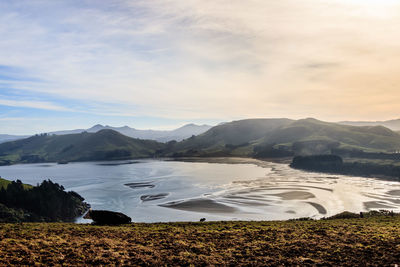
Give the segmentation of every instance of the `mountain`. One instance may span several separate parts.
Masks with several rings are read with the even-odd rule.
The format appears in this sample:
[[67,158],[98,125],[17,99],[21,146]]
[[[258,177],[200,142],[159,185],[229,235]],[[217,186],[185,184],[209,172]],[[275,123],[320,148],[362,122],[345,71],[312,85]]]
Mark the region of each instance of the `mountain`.
[[[376,153],[400,151],[400,134],[382,126],[354,126],[325,122],[310,118],[298,120],[284,119],[251,119],[235,121],[218,125],[201,134],[192,136],[179,142],[162,143],[155,141],[132,138],[111,129],[102,129],[107,126],[97,125],[88,130],[94,131],[101,129],[96,132],[86,132],[75,134],[57,135],[41,134],[24,139],[0,144],[0,164],[4,164],[34,162],[81,161],[127,159],[143,157],[166,156],[180,157],[193,156],[210,156],[271,157],[279,157],[301,155],[329,154],[333,151],[348,154]],[[193,133],[193,127],[198,130],[198,126],[188,125],[171,132],[169,136]],[[120,132],[133,130],[128,127],[119,127]]]
[[161,142],[166,142],[174,140],[179,141],[190,137],[193,135],[198,135],[205,132],[213,126],[205,125],[188,124],[176,129],[168,131],[152,130],[140,130],[132,128],[127,126],[119,127],[105,126],[98,124],[88,129],[81,129],[58,131],[48,133],[51,135],[60,135],[81,133],[83,132],[94,133],[106,129],[113,130],[118,132],[129,137],[142,139],[155,140]]
[[25,135],[14,135],[0,134],[0,143],[2,143],[16,140],[26,138],[28,137],[28,135],[24,136]]
[[19,162],[23,163],[68,161],[77,161],[110,160],[137,158],[146,157],[144,158],[152,157],[156,154],[158,150],[163,149],[165,145],[151,140],[143,140],[131,138],[112,130],[102,130],[95,133],[88,133],[86,132],[78,134],[58,135],[49,135],[47,134],[37,135],[24,139],[0,144],[0,163],[9,164]]
[[181,141],[184,139],[201,134],[207,131],[213,127],[209,125],[207,125],[186,124],[186,125],[171,131],[161,131],[164,132],[164,136],[161,136],[155,140],[163,142],[167,142],[173,140],[177,141]]
[[276,156],[289,156],[299,154],[322,154],[329,153],[333,149],[360,150],[368,152],[390,152],[400,149],[400,134],[382,126],[367,126],[359,127],[325,122],[310,118],[301,120],[277,119],[256,119],[236,121],[217,126],[198,136],[193,137],[179,143],[174,146],[172,155],[177,156],[257,156],[261,157]]
[[388,128],[394,131],[400,131],[400,119],[393,119],[395,120],[381,121],[347,121],[339,122],[340,124],[356,126],[383,126]]

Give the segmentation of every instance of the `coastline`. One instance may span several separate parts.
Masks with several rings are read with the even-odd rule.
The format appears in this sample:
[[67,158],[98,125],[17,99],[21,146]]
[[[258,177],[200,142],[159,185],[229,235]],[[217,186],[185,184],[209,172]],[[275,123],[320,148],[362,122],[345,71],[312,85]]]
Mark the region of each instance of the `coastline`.
[[[133,161],[128,163],[122,163],[125,164],[130,164],[135,163],[140,160],[146,160],[153,159],[151,160],[170,161],[187,162],[210,163],[233,164],[253,164],[263,168],[267,167],[266,162],[269,162],[287,165],[292,168],[298,170],[317,173],[340,175],[355,177],[359,177],[372,178],[390,181],[400,181],[400,177],[391,176],[382,174],[372,174],[354,173],[335,171],[328,171],[313,169],[292,167],[291,165],[293,157],[260,158],[246,157],[239,157],[235,156],[231,157],[227,157],[160,157],[138,158],[117,159],[102,161],[95,160],[91,161],[72,161],[67,163],[101,162],[109,162],[110,165],[121,165],[119,164],[113,164],[113,162],[126,161]],[[10,166],[14,165],[35,164],[47,164],[45,163],[57,164],[57,162],[51,161],[43,161],[45,162],[31,163],[21,162],[13,163],[5,165],[0,165],[0,167]],[[357,159],[348,161],[357,163]],[[361,163],[367,165],[369,163]],[[104,165],[109,165],[106,163],[104,163]],[[66,163],[61,165],[67,165]]]
[[291,157],[277,158],[262,158],[240,157],[180,157],[178,158],[165,158],[160,160],[170,161],[193,162],[215,163],[228,164],[253,164],[263,168],[267,167],[266,162],[271,162],[276,163],[285,164],[289,165],[293,159]]

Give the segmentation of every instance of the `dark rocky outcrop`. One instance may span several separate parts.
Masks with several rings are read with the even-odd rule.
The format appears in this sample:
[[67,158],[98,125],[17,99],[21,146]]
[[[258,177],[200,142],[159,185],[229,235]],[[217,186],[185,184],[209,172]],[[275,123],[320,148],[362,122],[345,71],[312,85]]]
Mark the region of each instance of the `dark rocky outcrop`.
[[294,157],[290,165],[292,168],[305,170],[310,171],[331,173],[357,176],[376,177],[382,177],[389,178],[392,180],[400,180],[400,166],[395,165],[391,164],[382,164],[370,162],[365,163],[357,162],[344,162],[340,156],[334,155],[315,155],[311,156],[298,156]]
[[294,157],[292,162],[290,166],[294,168],[309,170],[325,172],[333,172],[333,173],[342,171],[343,165],[343,161],[341,157],[334,155],[314,155],[312,156],[298,156]]
[[131,223],[131,218],[124,214],[123,213],[104,210],[89,210],[87,214],[83,217],[86,219],[91,219],[93,220],[95,224],[106,225],[114,225]]

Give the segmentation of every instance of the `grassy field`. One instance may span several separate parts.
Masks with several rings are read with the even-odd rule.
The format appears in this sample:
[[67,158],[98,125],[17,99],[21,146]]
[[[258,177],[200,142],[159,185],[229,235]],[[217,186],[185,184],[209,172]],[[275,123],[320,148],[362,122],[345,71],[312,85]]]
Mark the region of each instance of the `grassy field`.
[[120,226],[98,226],[61,223],[44,223],[0,224],[0,266],[41,264],[48,265],[150,265],[168,265],[172,266],[183,265],[306,265],[335,266],[339,265],[360,266],[372,265],[379,266],[393,266],[400,263],[400,216],[382,216],[370,218],[309,221],[242,222],[171,223],[151,224],[135,224]]
[[[4,179],[0,177],[0,189],[3,188],[7,188],[7,187],[11,182],[11,181]],[[25,189],[31,189],[33,186],[26,184],[23,185]]]

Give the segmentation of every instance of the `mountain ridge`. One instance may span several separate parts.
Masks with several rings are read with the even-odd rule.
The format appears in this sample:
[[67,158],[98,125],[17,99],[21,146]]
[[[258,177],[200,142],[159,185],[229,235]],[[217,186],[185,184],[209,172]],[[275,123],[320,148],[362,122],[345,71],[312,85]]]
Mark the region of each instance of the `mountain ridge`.
[[104,129],[110,129],[118,132],[129,137],[142,139],[153,140],[160,142],[166,142],[174,140],[179,141],[190,137],[193,135],[198,135],[208,130],[213,127],[205,124],[201,125],[190,123],[175,129],[171,130],[143,130],[132,128],[128,126],[116,127],[105,125],[97,124],[87,129],[64,130],[62,131],[49,132],[48,134],[55,135],[61,135],[88,132],[90,133],[97,132]]

